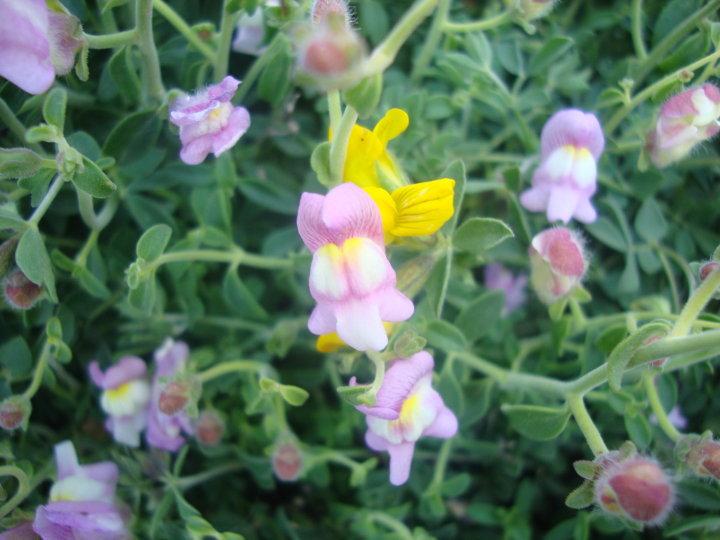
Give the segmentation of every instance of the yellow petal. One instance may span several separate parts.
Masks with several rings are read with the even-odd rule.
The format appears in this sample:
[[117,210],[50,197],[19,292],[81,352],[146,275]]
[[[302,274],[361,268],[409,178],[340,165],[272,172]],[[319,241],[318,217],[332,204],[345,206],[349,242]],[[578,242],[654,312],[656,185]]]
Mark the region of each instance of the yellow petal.
[[378,186],[378,175],[375,166],[376,161],[382,156],[384,148],[377,137],[373,132],[362,126],[356,125],[352,129],[348,144],[347,153],[344,170],[344,181],[348,182],[352,182],[361,187],[372,186]]
[[[327,353],[331,353],[335,352],[348,345],[339,337],[338,333],[330,333],[321,335],[317,338],[315,346],[318,352]],[[388,336],[390,335],[393,327],[393,323],[384,322],[383,325]]]
[[394,139],[406,130],[409,124],[409,115],[403,110],[398,108],[394,108],[387,111],[383,118],[377,123],[373,131],[382,145],[386,146],[389,140]]
[[377,187],[365,187],[364,189],[377,205],[381,215],[383,230],[385,234],[386,243],[392,240],[391,232],[395,226],[397,214],[396,204],[391,195],[385,189]]
[[393,191],[392,195],[397,211],[395,225],[391,231],[394,236],[423,236],[433,234],[443,226],[452,216],[454,212],[453,202],[455,181],[451,179],[445,178],[406,186]]

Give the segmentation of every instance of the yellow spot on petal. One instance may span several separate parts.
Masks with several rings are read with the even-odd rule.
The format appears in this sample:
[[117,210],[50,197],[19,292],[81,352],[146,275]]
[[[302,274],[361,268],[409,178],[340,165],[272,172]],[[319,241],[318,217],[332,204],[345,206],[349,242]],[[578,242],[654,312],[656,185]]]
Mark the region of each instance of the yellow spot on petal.
[[403,402],[398,420],[401,423],[407,425],[411,423],[418,406],[419,406],[419,393],[415,393],[410,396]]
[[119,400],[126,398],[131,390],[131,383],[129,382],[121,385],[115,388],[106,390],[105,393],[108,399],[112,401]]
[[[317,339],[315,345],[317,351],[323,353],[334,353],[348,345],[341,339],[337,333],[331,333],[320,335]],[[393,327],[393,323],[384,322],[383,325],[388,336],[390,335]]]

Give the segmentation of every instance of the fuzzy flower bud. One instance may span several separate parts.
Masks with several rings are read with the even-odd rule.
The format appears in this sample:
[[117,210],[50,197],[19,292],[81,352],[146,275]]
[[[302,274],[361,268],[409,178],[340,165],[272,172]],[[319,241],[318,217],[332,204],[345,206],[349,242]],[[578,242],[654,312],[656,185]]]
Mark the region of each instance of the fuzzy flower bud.
[[18,428],[24,428],[29,418],[31,411],[31,406],[28,400],[20,396],[12,396],[0,402],[0,427],[5,430],[12,431]]
[[505,0],[508,7],[513,8],[527,21],[533,20],[547,15],[554,7],[556,0]]
[[190,387],[186,382],[180,381],[173,381],[166,385],[160,394],[158,406],[161,412],[168,415],[173,415],[183,410],[188,403],[190,395]]
[[699,277],[702,282],[704,280],[714,271],[720,270],[720,262],[714,261],[709,262],[705,263],[700,267],[699,272]]
[[641,456],[636,456],[608,467],[595,482],[595,500],[602,509],[610,513],[622,516],[635,521],[650,524],[658,524],[664,520],[673,506],[674,492],[671,482],[657,462],[649,458]]
[[272,464],[273,472],[279,480],[290,482],[297,480],[302,471],[303,463],[303,459],[302,452],[294,442],[284,442],[277,446],[272,456]]
[[544,230],[533,238],[529,251],[531,266],[531,285],[542,302],[549,305],[567,296],[581,281],[587,269],[587,261],[580,238],[572,231],[563,227]]
[[21,310],[27,310],[33,307],[40,297],[42,293],[42,287],[29,280],[21,270],[15,269],[7,275],[3,283],[3,293],[6,301],[11,307]]
[[670,98],[662,107],[654,129],[648,134],[647,147],[651,160],[656,167],[663,168],[685,157],[695,145],[712,137],[720,131],[720,125],[717,121],[720,117],[720,89],[712,84],[706,83],[699,87],[691,88]]
[[686,462],[693,471],[698,476],[720,480],[720,441],[711,440],[701,440],[692,445],[686,456]]
[[317,24],[321,24],[331,20],[335,20],[340,21],[349,27],[350,22],[350,15],[347,3],[343,0],[315,0],[311,9],[311,18],[313,23]]
[[200,443],[206,446],[216,446],[221,440],[225,431],[225,423],[221,416],[214,410],[209,409],[201,412],[195,424],[195,437]]

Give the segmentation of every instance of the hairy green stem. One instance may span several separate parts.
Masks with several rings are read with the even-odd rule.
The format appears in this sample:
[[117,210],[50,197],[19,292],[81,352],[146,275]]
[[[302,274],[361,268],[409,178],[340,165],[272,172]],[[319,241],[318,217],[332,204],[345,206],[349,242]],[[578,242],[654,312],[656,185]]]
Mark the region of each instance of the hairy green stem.
[[365,514],[365,518],[371,522],[375,522],[384,526],[393,532],[401,540],[413,540],[415,537],[408,527],[399,520],[384,512],[378,511],[373,511]]
[[152,23],[153,13],[153,0],[136,0],[135,9],[135,22],[138,35],[138,46],[141,52],[143,76],[143,96],[145,101],[153,102],[158,105],[164,102],[166,95],[162,80],[158,55],[154,40]]
[[251,360],[236,360],[223,362],[197,374],[197,378],[201,383],[205,383],[211,380],[230,373],[243,372],[248,372],[269,373],[274,371],[271,365],[262,362]]
[[669,419],[667,414],[661,402],[655,383],[655,375],[652,370],[646,370],[642,376],[642,382],[652,410],[657,420],[658,424],[665,433],[672,441],[677,442],[682,436]]
[[642,17],[643,13],[643,0],[633,0],[631,9],[632,29],[632,37],[636,55],[640,60],[644,60],[647,56],[647,51],[644,43],[643,34],[643,21]]
[[439,0],[438,7],[434,17],[429,31],[422,48],[416,58],[411,73],[411,79],[417,81],[421,78],[437,49],[443,34],[443,28],[446,23],[451,0]]
[[0,518],[2,518],[8,514],[19,505],[22,500],[28,495],[31,490],[30,482],[25,472],[21,469],[13,465],[6,465],[4,466],[0,466],[0,477],[5,476],[12,476],[17,480],[18,485],[14,495],[4,504],[0,508]]
[[172,484],[181,491],[185,491],[195,486],[223,475],[237,471],[243,468],[243,464],[234,462],[214,467],[214,468],[194,475],[178,478]]
[[220,31],[218,38],[218,46],[213,66],[214,72],[214,79],[218,82],[226,76],[228,71],[229,59],[232,36],[235,24],[237,18],[236,13],[230,12],[229,8],[229,3],[233,0],[225,0],[223,5],[221,18]]
[[340,92],[337,90],[330,90],[327,94],[327,98],[330,121],[330,131],[333,133],[337,131],[341,120],[342,114]]
[[279,31],[259,57],[258,56],[245,74],[241,85],[233,98],[233,102],[238,103],[242,101],[247,94],[254,83],[259,77],[278,45],[283,34]]
[[174,9],[162,0],[153,0],[153,8],[164,18],[199,52],[208,60],[214,63],[216,56],[214,50],[204,42],[200,38],[197,34]]
[[28,220],[28,225],[32,226],[36,226],[45,214],[62,188],[65,181],[64,177],[58,173],[55,177],[43,198],[38,206]]
[[453,255],[453,247],[451,238],[447,238],[447,246],[445,252],[445,263],[443,279],[439,296],[436,308],[436,314],[438,318],[441,318],[445,303],[452,269]]
[[513,19],[511,14],[508,10],[495,16],[475,21],[461,23],[448,21],[444,22],[443,29],[447,32],[466,32],[483,31],[495,28],[510,23]]
[[689,299],[682,311],[671,332],[670,336],[674,337],[683,336],[689,332],[692,325],[707,304],[711,299],[720,286],[720,270],[715,270],[706,277]]
[[385,361],[379,353],[369,351],[365,354],[372,362],[374,366],[374,378],[371,386],[367,393],[373,396],[373,401],[381,387],[384,379],[385,371]]
[[50,343],[46,340],[41,352],[40,357],[34,369],[33,376],[30,384],[24,392],[23,391],[22,397],[29,400],[35,395],[40,388],[45,370],[47,367],[50,355]]
[[0,123],[4,124],[17,139],[22,143],[33,149],[35,151],[41,153],[42,149],[38,143],[28,143],[25,138],[26,128],[2,98],[0,98]]
[[343,182],[344,167],[347,155],[347,151],[352,129],[357,121],[358,115],[357,111],[351,106],[347,105],[338,126],[337,131],[333,133],[330,151],[330,171],[332,180],[334,184],[339,184]]
[[131,44],[136,42],[138,35],[137,29],[132,29],[124,31],[100,35],[83,34],[83,38],[87,43],[89,48],[94,49],[109,49]]
[[222,262],[237,265],[241,265],[264,269],[278,269],[289,268],[293,266],[293,261],[288,259],[269,257],[248,253],[240,249],[237,248],[226,251],[222,250],[205,250],[201,249],[193,250],[187,250],[165,253],[153,261],[147,268],[154,269],[164,264],[175,262],[190,262],[194,261],[213,262]]
[[597,456],[607,453],[608,449],[603,439],[601,434],[590,416],[587,410],[582,396],[575,394],[569,394],[567,397],[567,403],[577,424],[584,436],[593,454]]

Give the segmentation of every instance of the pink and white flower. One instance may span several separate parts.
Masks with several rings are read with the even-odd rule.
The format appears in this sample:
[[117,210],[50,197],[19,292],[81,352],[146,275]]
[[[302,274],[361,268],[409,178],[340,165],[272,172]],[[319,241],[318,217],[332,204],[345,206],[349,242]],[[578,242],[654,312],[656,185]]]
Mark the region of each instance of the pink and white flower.
[[187,344],[167,339],[163,346],[155,352],[155,373],[153,378],[150,403],[148,413],[148,425],[146,433],[146,440],[150,446],[174,452],[185,444],[183,433],[192,435],[194,430],[191,420],[187,413],[183,410],[171,415],[166,414],[161,411],[159,405],[161,394],[170,380],[178,373],[184,369],[189,353]]
[[587,263],[580,238],[572,231],[563,227],[558,227],[543,231],[534,237],[529,248],[529,252],[531,267],[531,284],[541,301],[549,305],[568,295],[575,287],[579,285],[587,269]]
[[496,263],[486,265],[484,272],[484,284],[487,289],[504,291],[504,303],[503,314],[507,315],[519,308],[523,305],[526,299],[525,289],[527,284],[527,275],[521,274],[516,276],[508,269],[503,265]]
[[55,446],[55,458],[57,470],[57,480],[50,489],[50,502],[37,508],[32,529],[45,540],[70,539],[86,539],[123,540],[131,538],[127,528],[128,517],[126,510],[118,505],[114,500],[118,474],[118,467],[113,462],[102,462],[84,466],[80,465],[72,442],[65,441]]
[[130,356],[121,358],[118,362],[103,373],[97,361],[93,361],[89,367],[90,377],[95,384],[103,390],[100,399],[101,406],[108,416],[105,427],[110,431],[117,442],[133,447],[139,446],[140,440],[140,434],[147,424],[147,414],[146,410],[150,397],[150,389],[147,379],[147,371],[145,362],[137,357]]
[[458,428],[457,419],[451,410],[446,407],[441,397],[432,387],[432,378],[434,363],[432,356],[423,350],[406,359],[396,359],[391,362],[373,406],[362,406],[356,407],[366,415],[367,430],[365,440],[368,446],[375,451],[388,451],[390,458],[390,482],[394,485],[403,485],[409,477],[415,445],[422,435],[446,439],[455,435]]
[[388,339],[383,322],[399,322],[408,319],[414,311],[413,303],[396,289],[396,275],[386,256],[381,217],[377,206],[365,191],[350,183],[344,183],[330,190],[326,196],[310,193],[302,193],[297,220],[298,231],[305,244],[313,254],[309,283],[311,295],[318,302],[310,317],[308,327],[313,334],[320,335],[335,332],[350,346],[360,351],[381,350],[387,345]]
[[247,130],[250,125],[250,115],[246,108],[233,106],[231,100],[241,82],[228,75],[221,82],[193,95],[181,97],[172,104],[170,112],[170,121],[180,127],[180,137],[182,145],[180,157],[183,162],[192,165],[202,163],[211,151],[216,157],[231,148]]
[[648,149],[651,160],[659,169],[683,158],[688,155],[694,146],[716,135],[720,130],[720,89],[712,84],[706,83],[699,87],[689,89],[670,98],[662,107],[655,127],[648,136]]
[[597,188],[597,162],[601,155],[604,147],[604,138],[601,126],[596,116],[576,109],[566,109],[555,113],[544,126],[541,137],[541,164],[532,177],[532,187],[521,194],[520,201],[525,208],[534,212],[546,212],[549,221],[560,221],[567,223],[573,218],[585,223],[590,223],[596,220],[598,214],[590,201]]

